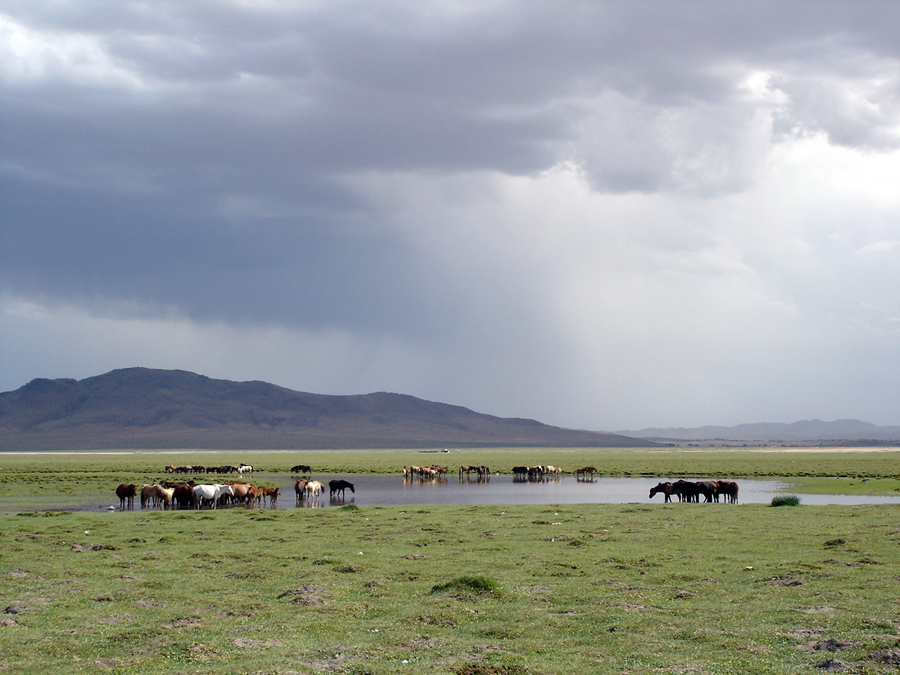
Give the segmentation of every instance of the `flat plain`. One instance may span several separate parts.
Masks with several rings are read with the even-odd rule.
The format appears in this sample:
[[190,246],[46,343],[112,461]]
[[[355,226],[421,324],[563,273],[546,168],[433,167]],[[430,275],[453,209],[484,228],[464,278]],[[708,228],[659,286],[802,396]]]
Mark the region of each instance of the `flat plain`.
[[[815,673],[820,672],[897,673],[900,656],[900,509],[894,505],[840,506],[692,505],[657,503],[615,505],[339,507],[325,509],[92,512],[32,511],[0,515],[0,672],[19,673],[434,673],[520,675],[560,673]],[[851,489],[879,483],[878,490],[896,494],[898,453],[679,453],[639,452],[494,450],[458,456],[470,464],[478,457],[503,469],[507,460],[527,462],[533,456],[558,465],[589,463],[610,468],[610,475],[683,474],[792,476],[784,468],[793,462],[798,480],[834,481]],[[113,486],[130,476],[159,478],[170,457],[156,454],[2,456],[3,498],[37,486],[53,490],[88,482]],[[404,464],[440,462],[442,455],[387,451],[316,454],[323,472],[356,472],[372,462],[392,473]],[[289,467],[310,454],[248,453],[233,454],[235,460]],[[201,458],[227,463],[233,455],[198,453]]]

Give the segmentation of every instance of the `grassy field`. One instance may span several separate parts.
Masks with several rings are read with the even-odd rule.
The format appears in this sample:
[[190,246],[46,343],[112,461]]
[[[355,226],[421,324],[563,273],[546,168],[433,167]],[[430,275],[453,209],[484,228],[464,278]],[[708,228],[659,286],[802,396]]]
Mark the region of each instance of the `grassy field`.
[[[699,508],[659,504],[532,506],[335,507],[326,509],[112,512],[37,512],[0,515],[0,673],[246,673],[288,675],[300,673],[452,673],[456,675],[815,673],[844,666],[853,673],[897,673],[900,651],[900,506],[716,506]],[[41,490],[83,490],[86,484],[108,491],[118,483],[159,479],[165,464],[248,462],[272,472],[303,462],[324,473],[397,473],[403,464],[486,464],[504,473],[517,463],[553,463],[570,470],[589,463],[608,475],[792,476],[821,490],[897,492],[897,452],[571,451],[485,450],[446,455],[405,451],[306,453],[146,453],[0,456],[0,496],[5,501]]]
[[900,508],[892,506],[773,507],[752,505],[693,508],[658,505],[400,507],[162,512],[68,513],[0,516],[4,545],[0,551],[3,617],[0,632],[0,672],[13,673],[424,673],[486,674],[651,673],[812,673],[814,665],[837,660],[858,673],[896,673],[900,650]]

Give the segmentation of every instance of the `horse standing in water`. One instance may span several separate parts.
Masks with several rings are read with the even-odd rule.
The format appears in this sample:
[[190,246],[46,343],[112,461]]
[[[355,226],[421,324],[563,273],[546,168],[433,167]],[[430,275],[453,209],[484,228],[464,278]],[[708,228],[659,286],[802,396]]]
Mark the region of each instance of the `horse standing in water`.
[[657,493],[662,492],[664,495],[664,504],[672,501],[671,497],[673,493],[673,484],[670,482],[661,482],[649,490],[649,498],[653,498]]
[[354,484],[348,481],[341,479],[337,479],[329,481],[329,497],[334,498],[335,494],[339,492],[342,499],[345,495],[345,489],[349,488],[353,494],[355,491]]
[[296,501],[298,504],[305,499],[306,491],[306,485],[308,481],[305,479],[296,479],[294,489],[295,489]]
[[120,509],[124,510],[127,506],[129,508],[134,508],[134,502],[137,492],[137,485],[122,483],[116,488],[116,493],[120,500]]

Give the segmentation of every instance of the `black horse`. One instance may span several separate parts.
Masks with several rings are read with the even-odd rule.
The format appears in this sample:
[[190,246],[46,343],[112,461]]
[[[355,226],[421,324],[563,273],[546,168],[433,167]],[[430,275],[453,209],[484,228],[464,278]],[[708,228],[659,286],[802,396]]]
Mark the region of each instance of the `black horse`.
[[345,494],[345,489],[349,488],[353,494],[355,490],[353,483],[342,479],[336,479],[329,481],[329,496],[332,497],[339,492],[341,497],[343,498]]

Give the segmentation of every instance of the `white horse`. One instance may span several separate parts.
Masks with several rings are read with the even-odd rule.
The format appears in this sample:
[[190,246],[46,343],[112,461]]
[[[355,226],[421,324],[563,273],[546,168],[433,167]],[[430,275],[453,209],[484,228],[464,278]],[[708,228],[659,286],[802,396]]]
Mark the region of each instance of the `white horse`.
[[241,464],[237,469],[239,474],[242,474],[248,472],[252,473],[253,469],[252,465]]
[[203,501],[211,502],[212,508],[216,508],[219,498],[224,495],[234,496],[234,489],[229,485],[215,484],[211,485],[207,484],[195,485],[192,490],[195,509],[201,508]]
[[308,481],[305,487],[306,493],[309,498],[318,498],[322,493],[324,489],[324,485],[319,481]]

